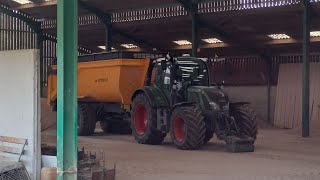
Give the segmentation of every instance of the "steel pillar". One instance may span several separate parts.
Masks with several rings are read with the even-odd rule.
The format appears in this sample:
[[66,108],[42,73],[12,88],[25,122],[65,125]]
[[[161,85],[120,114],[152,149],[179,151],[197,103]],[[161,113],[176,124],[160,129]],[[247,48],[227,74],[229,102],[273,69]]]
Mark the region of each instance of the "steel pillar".
[[57,179],[60,180],[77,180],[77,163],[78,159],[77,154],[78,154],[77,135],[77,67],[78,33],[77,21],[78,17],[78,0],[58,0],[57,7],[57,19],[58,27],[57,25],[58,49],[57,53],[58,61],[58,81],[57,104],[58,102],[57,111],[58,115],[57,122],[57,154],[58,158]]
[[267,82],[268,80],[267,85],[267,118],[268,122],[271,122],[271,91],[272,75],[272,59],[269,59],[266,61],[267,65],[267,71],[268,77]]
[[302,3],[304,11],[303,14],[303,77],[302,98],[302,137],[309,137],[309,121],[310,117],[309,113],[310,89],[310,79],[309,74],[310,66],[309,62],[310,54],[310,7],[310,1],[308,0],[303,0]]
[[196,12],[192,12],[192,55],[193,57],[197,57],[197,53],[199,42],[199,30],[198,13]]
[[110,25],[106,25],[105,30],[105,47],[106,51],[111,51],[112,49],[112,28],[111,23]]

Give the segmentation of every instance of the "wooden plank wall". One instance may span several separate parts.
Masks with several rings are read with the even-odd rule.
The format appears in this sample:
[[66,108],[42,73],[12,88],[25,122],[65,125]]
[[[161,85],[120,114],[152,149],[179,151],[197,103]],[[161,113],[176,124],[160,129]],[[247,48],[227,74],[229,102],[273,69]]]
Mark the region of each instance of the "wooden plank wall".
[[[274,117],[274,126],[282,128],[293,128],[301,126],[301,115],[302,109],[301,105],[302,101],[302,63],[293,63],[291,64],[281,64],[279,68],[278,83],[277,90],[276,103]],[[311,63],[310,66],[310,121],[320,120],[320,108],[318,107],[320,104],[320,92],[319,94],[320,86],[320,63]]]

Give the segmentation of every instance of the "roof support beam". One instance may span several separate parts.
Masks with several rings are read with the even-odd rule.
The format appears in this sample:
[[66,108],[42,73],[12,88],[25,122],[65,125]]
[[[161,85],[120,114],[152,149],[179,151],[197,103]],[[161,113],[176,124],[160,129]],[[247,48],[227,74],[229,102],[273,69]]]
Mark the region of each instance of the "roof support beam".
[[31,18],[26,16],[19,13],[17,13],[2,5],[0,5],[0,12],[1,12],[8,15],[12,17],[14,17],[23,21],[29,25],[34,31],[38,31],[41,30],[41,23],[36,21],[35,20]]
[[[240,46],[245,47],[254,53],[255,53],[261,57],[263,59],[269,59],[267,55],[262,51],[257,48],[251,44],[251,43],[240,40],[238,38],[228,34],[217,27],[212,24],[214,23],[211,23],[209,24],[202,20],[200,16],[198,15],[199,26],[203,28],[206,28],[211,31],[219,38],[223,41],[229,44],[242,45]],[[191,14],[197,11],[197,5],[195,2],[194,4],[192,0],[178,0],[186,9]]]
[[310,97],[310,79],[309,75],[310,71],[310,63],[309,65],[310,57],[310,23],[311,17],[310,19],[311,9],[311,5],[309,0],[302,0],[301,3],[303,7],[304,12],[303,13],[303,80],[302,85],[303,83],[302,90],[302,137],[309,137],[309,121],[310,117],[309,113]]
[[38,3],[45,2],[43,0],[29,0],[34,3]]
[[106,38],[105,40],[106,50],[110,50],[111,52],[111,31],[120,35],[121,36],[125,37],[127,39],[134,41],[139,46],[143,48],[154,48],[152,45],[139,39],[133,37],[125,33],[120,31],[113,28],[112,27],[111,18],[111,14],[104,12],[101,10],[97,8],[91,6],[81,0],[79,0],[79,5],[80,7],[89,11],[95,14],[99,19],[105,26],[106,30]]
[[100,10],[85,3],[81,0],[79,0],[79,6],[95,14],[104,25],[105,27],[105,50],[107,51],[111,51],[112,49],[112,28],[111,15],[107,13],[105,13]]
[[195,2],[194,4],[191,0],[178,0],[180,4],[182,4],[187,11],[191,14],[192,20],[192,55],[193,57],[197,57],[197,52],[199,44],[199,21],[198,6]]
[[192,55],[193,57],[197,57],[197,53],[199,45],[199,16],[197,12],[193,12],[192,15]]

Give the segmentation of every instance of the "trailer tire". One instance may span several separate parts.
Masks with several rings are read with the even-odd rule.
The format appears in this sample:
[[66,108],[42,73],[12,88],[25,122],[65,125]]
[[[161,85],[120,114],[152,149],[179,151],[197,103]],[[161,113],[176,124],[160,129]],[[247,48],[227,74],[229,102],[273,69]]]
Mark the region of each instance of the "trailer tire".
[[214,131],[210,130],[212,129],[207,129],[205,133],[204,143],[207,143],[212,139],[214,135]]
[[131,113],[131,117],[132,123],[131,121],[132,134],[134,135],[135,139],[138,143],[145,144],[150,144],[154,145],[161,144],[165,138],[166,134],[157,129],[157,114],[156,109],[151,106],[151,103],[148,98],[146,94],[142,93],[137,95],[136,96],[133,100]]
[[206,129],[204,118],[200,109],[198,106],[180,106],[182,107],[177,107],[173,112],[171,118],[171,126],[170,133],[174,143],[178,149],[187,150],[192,150],[197,149],[203,145],[205,137]]
[[96,124],[96,114],[90,106],[89,104],[85,103],[79,103],[78,106],[78,135],[81,136],[88,136],[94,133],[95,128]]
[[107,134],[109,132],[110,128],[109,123],[108,122],[104,120],[100,120],[100,126],[104,133]]
[[254,109],[253,109],[246,104],[242,105],[237,105],[231,106],[231,115],[235,118],[237,125],[242,133],[247,136],[251,137],[254,139],[256,139],[258,131],[257,128],[256,113],[255,115]]

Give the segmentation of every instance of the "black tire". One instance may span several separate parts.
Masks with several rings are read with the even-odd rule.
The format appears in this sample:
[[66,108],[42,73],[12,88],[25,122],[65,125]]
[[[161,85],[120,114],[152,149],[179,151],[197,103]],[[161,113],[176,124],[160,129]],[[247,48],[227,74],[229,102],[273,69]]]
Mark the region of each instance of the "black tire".
[[96,124],[96,114],[92,108],[87,104],[85,103],[79,103],[78,106],[78,135],[81,136],[88,136],[94,133],[95,128]]
[[183,106],[181,107],[177,107],[173,112],[171,116],[171,124],[170,133],[174,143],[178,149],[187,150],[192,150],[197,149],[203,145],[205,136],[206,128],[204,117],[202,114],[201,110],[196,106]]
[[110,129],[109,124],[107,121],[102,120],[100,120],[100,126],[104,133],[107,134],[109,131],[109,127]]
[[237,125],[242,133],[245,135],[253,138],[256,139],[258,131],[257,128],[256,113],[255,115],[254,109],[245,104],[246,105],[235,105],[231,106],[231,115],[235,118]]
[[[134,135],[135,139],[138,143],[144,144],[148,144],[157,145],[162,143],[166,135],[166,134],[157,129],[157,116],[156,109],[152,107],[147,96],[142,93],[137,95],[134,99],[132,104],[131,117],[132,123],[131,121],[132,134]],[[142,121],[143,118],[143,123]]]
[[214,131],[210,129],[206,129],[204,141],[204,143],[208,143],[213,137],[214,135]]
[[204,141],[205,144],[211,140],[213,138],[214,134],[214,130],[212,126],[212,122],[209,117],[208,120],[206,117],[205,119],[206,129]]

